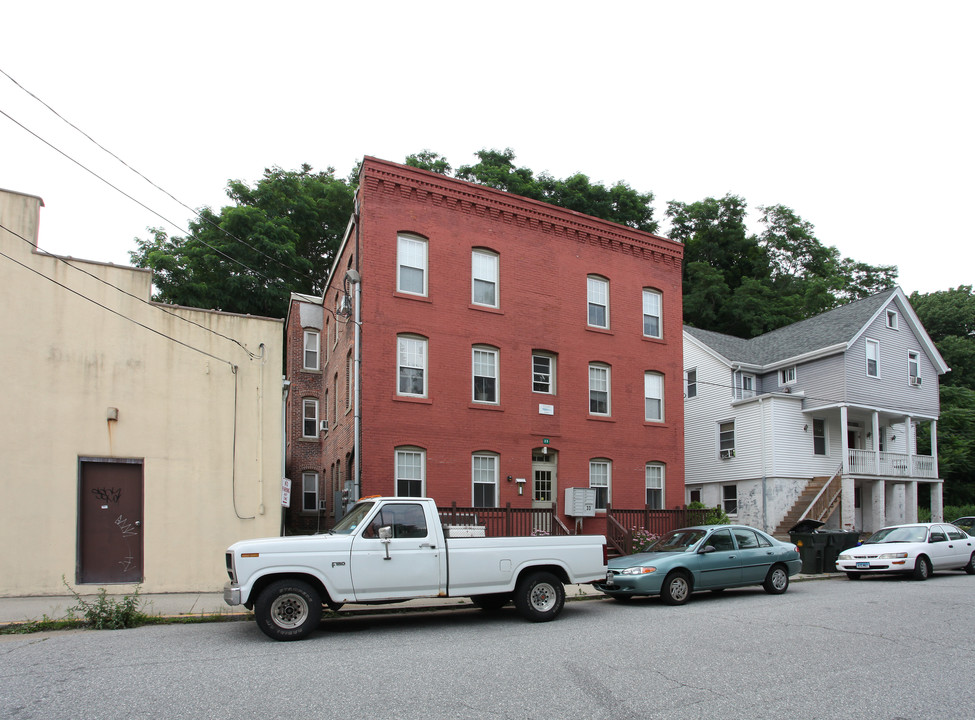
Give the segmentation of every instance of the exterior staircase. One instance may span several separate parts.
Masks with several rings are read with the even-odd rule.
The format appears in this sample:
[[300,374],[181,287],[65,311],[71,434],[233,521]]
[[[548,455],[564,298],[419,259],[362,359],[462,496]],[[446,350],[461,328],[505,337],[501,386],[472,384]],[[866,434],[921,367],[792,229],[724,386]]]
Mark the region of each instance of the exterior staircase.
[[789,530],[802,519],[810,519],[825,522],[840,504],[839,484],[840,476],[839,472],[831,477],[817,477],[810,480],[800,496],[772,534],[775,538],[789,539]]

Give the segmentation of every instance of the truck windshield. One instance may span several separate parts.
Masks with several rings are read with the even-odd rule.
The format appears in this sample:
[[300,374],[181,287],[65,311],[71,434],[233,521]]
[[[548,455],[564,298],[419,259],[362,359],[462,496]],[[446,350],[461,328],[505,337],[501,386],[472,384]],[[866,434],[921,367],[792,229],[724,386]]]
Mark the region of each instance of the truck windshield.
[[344,517],[333,527],[332,532],[338,534],[350,534],[355,531],[363,519],[371,509],[374,504],[373,502],[363,502],[355,505],[350,512]]

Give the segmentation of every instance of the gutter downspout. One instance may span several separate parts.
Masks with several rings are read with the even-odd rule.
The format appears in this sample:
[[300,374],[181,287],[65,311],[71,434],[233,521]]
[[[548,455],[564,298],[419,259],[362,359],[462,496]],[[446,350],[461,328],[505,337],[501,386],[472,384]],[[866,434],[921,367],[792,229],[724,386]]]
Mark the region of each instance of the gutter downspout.
[[354,202],[355,236],[355,261],[356,269],[360,274],[360,279],[355,285],[354,312],[353,384],[354,420],[354,434],[353,441],[354,463],[354,487],[353,492],[356,502],[361,496],[361,463],[360,459],[361,451],[361,387],[360,383],[361,367],[361,268],[359,241],[360,214],[359,199],[355,196]]
[[[291,381],[282,376],[282,399],[281,422],[282,437],[281,456],[281,474],[282,481],[286,476],[287,436],[286,432],[287,428],[287,403],[290,391],[290,387]],[[281,522],[280,533],[283,538],[285,532],[286,510],[282,504],[281,511]]]
[[763,531],[768,532],[767,510],[767,479],[766,434],[766,419],[764,413],[764,397],[759,397],[759,403],[761,422],[761,444],[762,466],[762,526]]

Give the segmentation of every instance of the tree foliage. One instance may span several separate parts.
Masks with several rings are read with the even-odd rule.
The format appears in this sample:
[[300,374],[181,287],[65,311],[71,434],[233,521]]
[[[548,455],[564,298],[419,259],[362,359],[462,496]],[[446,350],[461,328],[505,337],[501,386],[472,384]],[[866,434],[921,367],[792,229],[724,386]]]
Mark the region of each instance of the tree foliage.
[[742,197],[727,194],[724,198],[708,198],[694,203],[668,202],[667,215],[671,222],[669,237],[684,243],[683,283],[685,322],[698,327],[743,337],[750,337],[822,313],[839,305],[891,287],[896,280],[897,268],[890,266],[872,266],[841,257],[836,248],[823,245],[814,235],[814,226],[785,205],[760,206],[758,222],[763,227],[759,236],[749,233],[746,225],[747,205]]
[[159,228],[150,229],[152,238],[136,239],[137,249],[129,254],[134,266],[153,269],[157,300],[169,303],[275,317],[284,316],[291,291],[320,293],[352,211],[354,184],[336,177],[333,167],[318,173],[306,164],[298,170],[265,169],[263,176],[253,187],[239,180],[228,181],[227,196],[235,203],[215,213],[205,206],[190,224],[188,237],[172,237]]

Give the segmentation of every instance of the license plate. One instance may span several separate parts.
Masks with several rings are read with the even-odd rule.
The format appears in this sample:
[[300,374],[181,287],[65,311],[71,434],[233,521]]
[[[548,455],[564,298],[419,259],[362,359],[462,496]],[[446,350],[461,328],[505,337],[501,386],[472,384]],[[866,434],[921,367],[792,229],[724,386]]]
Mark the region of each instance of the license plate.
[[859,569],[869,569],[870,567],[870,563],[868,562],[857,562],[856,564],[856,568]]
[[613,585],[615,584],[614,579],[614,577],[612,573],[608,573],[606,579],[605,584],[608,585]]

